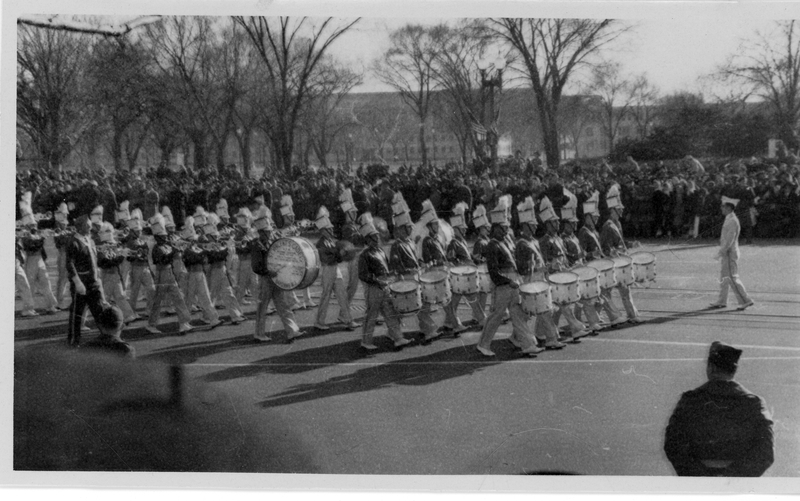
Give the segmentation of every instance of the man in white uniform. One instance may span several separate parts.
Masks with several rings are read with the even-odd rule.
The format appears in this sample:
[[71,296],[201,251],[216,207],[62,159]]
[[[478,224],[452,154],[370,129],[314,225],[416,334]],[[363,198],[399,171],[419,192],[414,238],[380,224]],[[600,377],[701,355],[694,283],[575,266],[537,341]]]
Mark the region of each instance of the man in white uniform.
[[725,308],[727,306],[728,290],[732,288],[739,304],[737,309],[741,311],[753,305],[754,301],[749,297],[740,278],[738,268],[739,251],[738,240],[741,227],[738,219],[734,212],[735,207],[739,200],[722,196],[722,212],[726,217],[722,228],[720,240],[720,248],[714,259],[721,259],[720,293],[717,302],[710,304],[709,309]]

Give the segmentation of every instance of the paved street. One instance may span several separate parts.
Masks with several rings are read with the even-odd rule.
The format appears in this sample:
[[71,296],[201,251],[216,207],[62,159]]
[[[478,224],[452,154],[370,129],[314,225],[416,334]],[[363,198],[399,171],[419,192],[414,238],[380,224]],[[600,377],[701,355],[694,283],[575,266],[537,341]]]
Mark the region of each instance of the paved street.
[[[184,338],[171,334],[178,329],[174,316],[163,318],[163,335],[149,335],[139,321],[124,332],[140,359],[186,364],[189,375],[222,391],[234,391],[245,397],[257,411],[276,413],[290,423],[314,455],[321,473],[382,474],[511,474],[534,470],[559,470],[591,475],[673,475],[673,471],[662,451],[664,427],[681,393],[705,382],[705,360],[710,342],[723,340],[744,350],[737,381],[766,400],[775,420],[776,459],[766,476],[800,477],[800,249],[797,242],[759,243],[741,247],[741,277],[757,305],[741,313],[729,306],[728,310],[702,311],[716,296],[720,264],[712,259],[717,241],[667,246],[665,240],[649,242],[643,249],[657,254],[659,275],[653,288],[635,290],[634,299],[647,322],[601,333],[560,351],[544,352],[535,359],[520,358],[507,340],[511,324],[503,325],[492,346],[497,359],[483,359],[474,348],[480,332],[470,331],[457,338],[445,337],[426,347],[415,343],[395,353],[383,327],[376,329],[378,353],[366,357],[359,349],[360,332],[346,332],[338,324],[325,333],[312,329],[316,309],[297,312],[304,336],[285,345],[278,315],[268,317],[273,342],[255,345],[251,342],[255,304],[244,308],[250,320],[238,326],[224,326],[208,332],[204,326]],[[67,312],[15,321],[15,349],[20,350],[65,342]],[[364,304],[360,289],[354,304],[357,318],[363,316]],[[415,317],[404,321],[407,337],[418,330]],[[338,316],[335,300],[328,313],[331,322]],[[469,309],[462,303],[460,318],[469,319]],[[320,293],[318,282],[310,290],[316,301]],[[440,325],[444,315],[440,309],[433,317]]]

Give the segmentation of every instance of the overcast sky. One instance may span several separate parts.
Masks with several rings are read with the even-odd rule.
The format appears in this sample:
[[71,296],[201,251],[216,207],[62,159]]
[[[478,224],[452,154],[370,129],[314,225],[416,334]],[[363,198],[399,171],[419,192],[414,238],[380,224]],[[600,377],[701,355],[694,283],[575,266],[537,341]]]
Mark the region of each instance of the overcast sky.
[[[633,31],[616,45],[605,57],[621,62],[625,71],[635,74],[646,73],[652,82],[660,88],[663,94],[684,90],[698,91],[698,78],[711,72],[738,48],[740,38],[754,34],[755,30],[769,28],[773,21],[747,19],[743,17],[721,18],[691,17],[651,19],[631,21],[635,26]],[[424,24],[435,24],[446,19],[380,19],[368,18],[363,20],[332,46],[332,53],[338,58],[356,65],[361,64],[366,65],[388,48],[390,31],[410,22],[420,22]],[[354,90],[360,92],[391,90],[368,73],[363,84]]]

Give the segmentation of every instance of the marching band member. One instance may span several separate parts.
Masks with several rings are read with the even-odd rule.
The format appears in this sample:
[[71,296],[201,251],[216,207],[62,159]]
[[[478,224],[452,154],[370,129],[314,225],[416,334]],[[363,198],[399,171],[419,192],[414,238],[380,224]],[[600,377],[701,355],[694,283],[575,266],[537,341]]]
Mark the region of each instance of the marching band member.
[[[131,218],[131,214],[129,210],[129,201],[125,200],[120,204],[118,209],[115,212],[115,220],[116,228],[119,233],[117,239],[121,244],[126,245],[130,237],[130,230],[128,222]],[[121,275],[123,289],[127,295],[127,290],[129,287],[129,278],[131,266],[129,260],[124,260],[122,264],[119,267]]]
[[[229,214],[227,201],[222,197],[216,205],[216,214],[218,217],[217,229],[220,235],[219,240],[226,241],[232,239],[236,229],[235,225],[231,223]],[[238,256],[234,248],[233,252],[228,252],[226,263],[227,270],[229,270],[229,276],[235,293],[236,285],[234,271],[238,269]],[[237,301],[241,302],[237,296]]]
[[30,205],[32,197],[31,192],[26,192],[19,204],[22,224],[27,233],[21,238],[21,244],[25,254],[24,270],[32,293],[35,294],[37,290],[43,295],[45,303],[45,310],[48,315],[58,312],[57,301],[52,291],[49,276],[46,265],[47,254],[44,248],[45,238],[37,230],[37,223]]
[[[398,214],[394,214],[393,219],[395,235],[395,241],[390,249],[389,260],[390,269],[404,280],[419,281],[420,267],[416,254],[415,244],[410,238],[413,228],[409,211]],[[417,315],[420,331],[424,336],[423,342],[428,342],[441,335],[432,318],[432,306],[424,301]],[[424,218],[431,218],[429,213]]]
[[[521,236],[516,243],[516,249],[514,254],[515,260],[522,283],[528,283],[536,281],[546,282],[545,271],[545,263],[539,243],[534,236],[536,232],[537,224],[534,201],[530,196],[517,206],[519,220],[521,228]],[[548,350],[558,350],[566,346],[558,340],[558,330],[554,321],[552,310],[535,316],[531,330],[535,339],[544,341],[544,348]],[[513,344],[517,345],[513,338],[509,338]]]
[[328,209],[321,205],[315,219],[315,224],[321,234],[321,238],[317,242],[316,247],[318,251],[322,267],[321,274],[321,281],[322,289],[316,321],[315,328],[322,331],[328,330],[326,323],[326,316],[332,293],[335,290],[340,312],[338,317],[343,319],[347,330],[351,331],[360,325],[353,321],[347,294],[343,271],[338,265],[343,261],[347,251],[337,243],[333,235],[333,225],[330,220]]
[[272,339],[265,334],[267,310],[269,303],[273,301],[286,333],[287,343],[302,334],[298,326],[290,306],[290,295],[275,284],[272,280],[278,273],[269,270],[267,260],[268,250],[274,239],[274,225],[269,209],[264,205],[263,201],[254,215],[254,226],[258,233],[258,238],[251,241],[251,262],[254,272],[259,278],[258,307],[257,305],[254,338],[258,342],[266,342]]
[[161,213],[164,218],[164,222],[167,235],[167,240],[173,248],[173,261],[172,270],[179,288],[184,297],[186,303],[188,308],[189,303],[186,294],[188,282],[188,273],[183,261],[183,243],[176,231],[176,227],[170,207],[164,205]]
[[97,263],[101,276],[102,285],[105,297],[113,302],[123,312],[123,322],[128,323],[140,318],[133,310],[125,297],[119,265],[125,261],[125,256],[115,239],[115,230],[111,223],[105,222],[101,224],[100,234],[101,245],[96,248]]
[[65,293],[68,283],[68,279],[66,267],[66,248],[74,232],[74,228],[68,227],[68,216],[69,212],[67,204],[62,202],[59,206],[54,215],[55,219],[54,244],[58,252],[57,263],[58,276],[56,285],[55,296],[57,304],[60,309],[66,309],[63,302]]
[[141,210],[137,208],[132,211],[128,225],[131,232],[126,246],[129,250],[127,260],[131,264],[130,275],[129,300],[132,310],[137,311],[140,292],[143,287],[146,298],[146,311],[150,312],[152,300],[155,290],[152,273],[149,264],[149,247],[142,235],[143,223]]
[[242,305],[251,304],[245,297],[248,290],[255,290],[257,285],[256,276],[253,272],[251,257],[251,241],[257,238],[257,234],[253,228],[251,228],[252,214],[250,210],[246,207],[241,207],[236,216],[237,225],[234,235],[234,246],[235,252],[238,258],[238,264],[235,294],[237,299]]
[[346,266],[349,278],[346,278],[347,288],[348,303],[352,304],[353,299],[357,291],[359,280],[359,276],[357,262],[358,256],[363,249],[365,245],[364,237],[359,233],[359,227],[356,221],[357,217],[357,209],[353,200],[351,190],[348,188],[341,193],[339,199],[341,208],[345,215],[345,222],[341,230],[341,240],[348,242],[353,245],[354,249],[351,260],[342,261],[343,271]]
[[739,275],[738,268],[739,250],[738,241],[741,225],[734,211],[740,200],[723,196],[721,202],[721,210],[725,216],[720,239],[720,248],[714,259],[721,259],[721,268],[720,291],[718,299],[715,303],[710,304],[709,309],[717,309],[727,307],[728,289],[733,289],[739,304],[737,310],[741,311],[753,305],[754,301],[750,298]]
[[[561,211],[561,217],[563,221],[562,239],[564,244],[567,259],[569,267],[580,266],[584,265],[585,254],[575,233],[577,226],[578,220],[576,216],[577,204],[577,197],[564,187],[564,194],[570,199],[563,207]],[[581,309],[585,311],[587,319],[590,324],[587,329],[596,334],[601,327],[600,320],[595,307],[596,299],[582,299],[578,303],[573,306],[576,318],[580,316]]]
[[203,227],[204,236],[206,240],[208,262],[209,264],[208,283],[213,305],[215,299],[220,299],[224,304],[230,315],[231,322],[235,325],[246,320],[242,313],[241,308],[234,294],[230,278],[228,274],[226,263],[229,251],[227,245],[223,242],[218,241],[219,233],[217,226],[219,218],[215,213],[209,213],[206,217],[206,223]]
[[97,259],[94,241],[90,238],[91,224],[88,215],[81,215],[76,220],[76,231],[67,248],[67,267],[70,283],[71,301],[68,330],[68,345],[73,346],[79,346],[85,311],[88,307],[96,321],[103,309],[107,304],[97,276]]
[[496,355],[491,350],[491,343],[502,321],[507,310],[510,314],[512,323],[512,335],[515,344],[521,348],[523,354],[533,357],[544,349],[537,346],[527,322],[527,315],[520,306],[519,287],[520,279],[514,257],[505,239],[510,223],[508,214],[510,199],[505,197],[500,197],[498,204],[490,213],[492,239],[489,244],[486,251],[487,263],[489,274],[495,286],[491,312],[487,318],[479,341],[475,348],[484,356],[489,357]]
[[91,228],[91,236],[97,246],[100,244],[100,229],[103,222],[104,208],[102,205],[98,205],[92,210],[90,214]]
[[222,323],[216,310],[211,301],[206,275],[203,270],[207,260],[205,251],[200,247],[195,229],[195,221],[193,216],[186,216],[180,237],[188,243],[183,252],[183,262],[187,271],[186,293],[183,297],[188,308],[193,304],[199,305],[203,312],[202,323],[215,327]]
[[[480,265],[486,263],[486,251],[490,241],[489,236],[490,226],[486,214],[485,207],[480,203],[473,212],[473,217],[472,221],[474,226],[478,232],[478,235],[472,249],[472,258],[476,265]],[[483,312],[485,312],[488,297],[488,293],[484,292],[479,292],[477,296],[477,306]]]
[[[606,258],[600,242],[600,236],[596,228],[598,222],[600,217],[599,206],[599,192],[595,191],[587,201],[583,204],[584,220],[584,224],[580,229],[578,233],[578,240],[581,248],[588,261]],[[600,297],[595,306],[596,310],[598,305],[605,311],[609,319],[610,326],[617,325],[625,322],[619,311],[610,300],[610,290],[602,289]],[[589,313],[587,313],[587,320],[592,321]]]
[[[619,186],[614,184],[609,190],[606,196],[607,205],[609,210],[609,219],[604,224],[600,234],[600,240],[604,254],[614,257],[627,254],[628,249],[624,240],[620,218],[624,208],[621,202],[619,190]],[[636,307],[633,302],[631,291],[628,287],[620,283],[617,286],[625,309],[627,314],[627,322],[636,324],[644,321],[641,317]],[[611,300],[609,289],[608,294],[608,299]]]
[[152,252],[152,260],[156,268],[155,277],[155,293],[151,303],[151,308],[146,329],[150,333],[157,334],[161,333],[157,327],[161,312],[161,302],[163,298],[175,308],[178,317],[179,329],[179,335],[185,335],[193,329],[190,323],[191,317],[179,288],[173,272],[174,250],[168,239],[168,235],[165,226],[165,219],[163,215],[156,213],[150,220],[150,226],[155,242]]
[[[379,313],[384,317],[389,337],[394,341],[395,348],[400,348],[412,342],[403,336],[399,318],[392,304],[388,291],[390,276],[389,260],[380,245],[380,235],[373,222],[371,214],[366,212],[359,219],[359,233],[366,240],[367,246],[360,254],[358,262],[358,277],[363,282],[366,307],[366,311],[363,329],[361,347],[366,350],[370,351],[378,349],[373,343],[373,335],[377,318]],[[413,256],[413,246],[411,251]]]
[[[281,237],[293,237],[301,235],[299,229],[295,224],[295,215],[293,211],[293,202],[290,195],[283,195],[281,199],[281,204],[280,211],[283,223],[280,233]],[[312,308],[316,306],[310,295],[310,286],[302,289],[303,299],[302,303],[298,298],[296,290],[291,291],[291,296],[293,300],[293,309],[301,309]]]
[[[543,258],[550,274],[568,270],[568,260],[565,245],[559,234],[560,226],[559,220],[548,197],[544,196],[540,202],[539,216],[546,227],[546,234],[540,242]],[[584,324],[576,319],[571,305],[557,306],[558,310],[553,315],[553,323],[557,326],[562,313],[568,322],[570,336],[566,336],[566,341],[573,341],[590,333]]]
[[24,252],[22,248],[20,235],[16,235],[15,240],[15,283],[16,287],[19,291],[23,305],[21,316],[26,317],[39,316],[35,309],[35,304],[28,280],[23,267],[25,261]]
[[[468,207],[465,202],[460,202],[452,209],[453,215],[450,219],[450,224],[454,232],[454,237],[447,246],[446,257],[452,266],[476,265],[470,254],[465,237],[467,226],[464,215]],[[446,317],[444,327],[450,329],[457,335],[466,329],[457,316],[457,309],[463,295],[453,292],[452,299],[445,309]],[[479,304],[476,295],[466,296],[466,300],[472,310],[473,321],[482,329],[485,322],[485,313]]]

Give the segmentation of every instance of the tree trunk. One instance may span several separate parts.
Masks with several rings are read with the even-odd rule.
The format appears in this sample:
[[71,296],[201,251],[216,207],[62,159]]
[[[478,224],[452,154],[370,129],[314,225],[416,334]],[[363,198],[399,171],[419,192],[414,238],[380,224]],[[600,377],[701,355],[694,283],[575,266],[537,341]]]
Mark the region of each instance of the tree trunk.
[[115,124],[113,127],[112,142],[112,156],[115,172],[121,172],[123,168],[122,159],[123,154],[122,149],[122,137],[124,129]]
[[195,134],[197,133],[191,135],[191,139],[194,151],[194,170],[205,170],[207,161],[206,156],[206,150],[204,138],[201,134]]
[[427,155],[425,137],[425,131],[424,122],[421,116],[420,118],[421,124],[419,130],[419,142],[421,158],[421,163],[423,166],[427,166]]
[[252,157],[250,149],[251,149],[251,131],[247,129],[243,131],[241,138],[237,137],[239,139],[240,149],[242,160],[242,171],[245,178],[249,178],[251,174],[251,169]]

